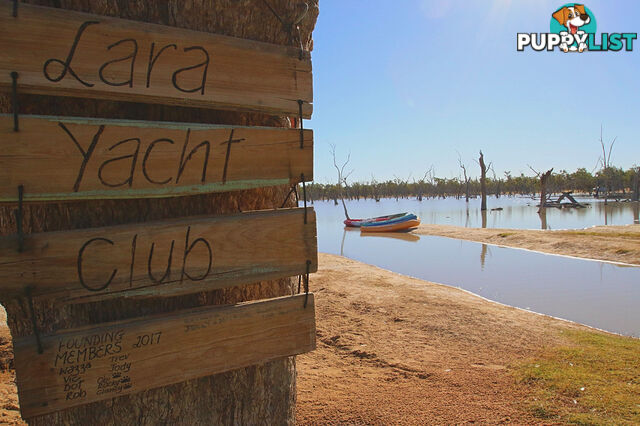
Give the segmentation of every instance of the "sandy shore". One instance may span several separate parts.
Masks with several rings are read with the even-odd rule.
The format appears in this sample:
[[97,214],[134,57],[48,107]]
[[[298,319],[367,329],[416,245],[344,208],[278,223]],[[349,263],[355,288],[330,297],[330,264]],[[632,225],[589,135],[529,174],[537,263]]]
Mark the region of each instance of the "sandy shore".
[[542,348],[566,344],[563,334],[564,330],[584,328],[577,325],[490,302],[458,289],[411,278],[334,255],[320,254],[320,271],[312,276],[311,287],[316,295],[318,334],[318,346],[315,352],[298,357],[298,421],[302,424],[408,424],[476,422],[494,424],[508,421],[516,424],[541,423],[526,408],[527,390],[517,384],[509,370],[511,364],[529,358]]
[[[490,302],[458,289],[411,278],[341,257],[327,254],[319,254],[319,271],[311,277],[311,289],[316,294],[317,318],[317,350],[297,358],[298,380],[297,420],[301,424],[447,424],[470,422],[526,424],[556,423],[535,416],[531,409],[532,390],[514,378],[514,368],[549,348],[574,345],[566,336],[573,330],[587,330],[586,327]],[[0,317],[0,423],[20,424],[13,370],[10,366],[10,338],[4,319]],[[566,404],[573,406],[570,398]]]
[[429,225],[422,225],[412,232],[421,235],[432,235],[527,249],[546,253],[567,255],[577,257],[603,260],[640,265],[640,225],[612,226],[598,226],[580,230],[533,230],[468,228],[446,225]]

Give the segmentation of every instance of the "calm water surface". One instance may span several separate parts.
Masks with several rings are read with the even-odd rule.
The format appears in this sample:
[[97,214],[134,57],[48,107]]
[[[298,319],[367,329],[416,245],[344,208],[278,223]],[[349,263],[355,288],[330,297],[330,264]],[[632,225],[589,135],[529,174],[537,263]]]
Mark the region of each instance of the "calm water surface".
[[[640,267],[623,267],[609,263],[581,260],[440,237],[397,234],[360,235],[359,231],[345,230],[341,223],[344,218],[342,206],[334,206],[332,202],[315,202],[314,206],[317,214],[319,251],[344,255],[344,256],[396,272],[461,288],[495,301],[578,322],[617,333],[640,337]],[[349,202],[347,206],[352,217],[367,217],[403,211],[413,211],[425,222],[481,227],[482,219],[477,207],[471,202],[468,216],[465,201],[445,199],[419,202],[411,200],[390,200]],[[606,207],[600,202],[591,201],[591,208],[576,210],[548,209],[547,222],[556,228],[580,228],[603,224],[632,224],[637,214],[637,203],[611,203]],[[504,207],[502,212],[488,212],[487,227],[520,228],[540,228],[540,221],[532,200],[503,198],[489,202]]]

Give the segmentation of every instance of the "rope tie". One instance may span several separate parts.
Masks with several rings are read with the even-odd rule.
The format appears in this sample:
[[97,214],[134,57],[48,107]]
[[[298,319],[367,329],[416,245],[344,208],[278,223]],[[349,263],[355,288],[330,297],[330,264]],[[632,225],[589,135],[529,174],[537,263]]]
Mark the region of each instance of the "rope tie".
[[307,200],[306,187],[304,174],[301,174],[301,179],[303,190],[304,220],[304,224],[307,224],[307,215],[308,217],[307,210]]
[[303,122],[302,109],[303,101],[299,99],[297,100],[298,106],[299,116],[300,130],[299,134],[300,142],[300,149],[304,149],[304,131]]
[[306,270],[304,282],[305,288],[305,295],[304,308],[306,308],[308,300],[309,290],[309,277],[311,262],[311,260],[307,260],[306,263]]

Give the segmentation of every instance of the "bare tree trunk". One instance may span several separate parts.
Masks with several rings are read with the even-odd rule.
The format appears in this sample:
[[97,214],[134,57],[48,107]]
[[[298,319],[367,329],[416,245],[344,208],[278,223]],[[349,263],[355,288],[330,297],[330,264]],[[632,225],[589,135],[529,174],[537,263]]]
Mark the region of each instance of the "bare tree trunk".
[[632,201],[636,202],[640,200],[640,168],[636,168],[635,171],[633,180],[632,197]]
[[[93,403],[29,419],[32,424],[42,425],[65,424],[294,424],[295,386],[295,359],[287,358],[229,372]],[[23,230],[28,233],[114,225],[194,215],[214,215],[247,210],[279,207],[288,191],[286,187],[273,187],[223,194],[209,194],[163,199],[105,200],[25,204]],[[118,17],[293,46],[297,43],[264,3],[257,1],[219,0],[215,2],[196,0],[105,0],[97,1],[75,0],[30,0],[29,3]],[[85,304],[65,305],[35,300],[34,311],[40,333],[47,334],[63,329],[207,305],[225,304],[284,295],[290,292],[291,280],[287,278],[239,287],[174,297],[143,299],[116,299]],[[20,113],[65,116],[88,116],[104,118],[194,122],[238,125],[287,126],[289,121],[284,117],[168,106],[32,95],[19,95]],[[14,337],[34,334],[25,299],[7,302],[8,322]],[[309,12],[300,24],[303,44],[311,47],[311,35],[318,13],[317,0],[311,0]],[[270,4],[286,22],[292,21],[300,12],[298,2],[293,0],[271,0]],[[0,235],[15,234],[16,225],[12,206],[0,206]],[[0,113],[10,112],[9,96],[0,95]]]
[[[341,197],[341,200],[345,215],[346,219],[349,220],[350,218],[348,214],[347,208],[344,199],[344,197]],[[347,189],[345,184],[345,193]]]
[[485,164],[483,154],[480,150],[479,164],[481,169],[481,175],[480,179],[481,187],[481,210],[485,212],[487,208],[486,195],[487,197],[486,176],[487,167]]
[[544,230],[548,229],[546,212],[546,208],[540,208],[538,212],[541,222],[541,229]]
[[465,200],[468,204],[470,197],[470,183],[469,179],[465,176],[466,185],[465,188]]
[[550,176],[553,170],[553,168],[540,175],[540,182],[541,188],[540,201],[539,212],[545,209],[546,200],[547,196],[547,183]]

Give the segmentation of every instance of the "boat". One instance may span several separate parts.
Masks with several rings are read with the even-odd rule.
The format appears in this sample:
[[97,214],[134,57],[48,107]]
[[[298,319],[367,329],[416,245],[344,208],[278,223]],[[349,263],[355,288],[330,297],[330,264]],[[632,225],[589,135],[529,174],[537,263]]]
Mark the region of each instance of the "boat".
[[362,223],[360,228],[361,232],[393,232],[404,231],[419,226],[420,222],[419,218],[413,214],[405,214],[405,215],[391,219],[372,222]]
[[409,214],[404,212],[396,214],[364,219],[345,219],[344,224],[348,227],[360,227],[364,224],[368,223],[386,221],[396,219]]

